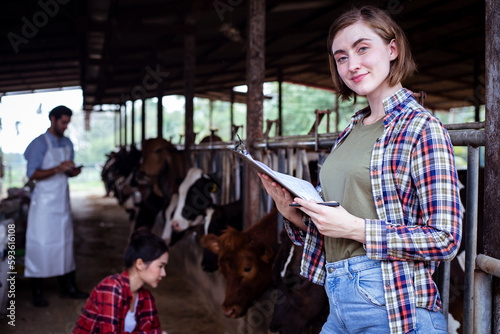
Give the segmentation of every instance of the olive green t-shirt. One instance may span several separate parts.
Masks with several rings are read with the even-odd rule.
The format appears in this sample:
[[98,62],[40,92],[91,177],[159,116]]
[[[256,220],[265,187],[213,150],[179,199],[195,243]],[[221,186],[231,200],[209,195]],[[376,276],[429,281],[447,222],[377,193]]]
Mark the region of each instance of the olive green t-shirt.
[[[361,218],[378,219],[373,199],[369,170],[372,150],[377,138],[383,134],[384,126],[382,119],[373,124],[365,125],[361,121],[356,124],[354,128],[344,140],[327,158],[320,171],[320,179],[324,201],[338,201],[349,213]],[[326,262],[334,262],[356,256],[367,254],[362,243],[349,239],[324,237]]]

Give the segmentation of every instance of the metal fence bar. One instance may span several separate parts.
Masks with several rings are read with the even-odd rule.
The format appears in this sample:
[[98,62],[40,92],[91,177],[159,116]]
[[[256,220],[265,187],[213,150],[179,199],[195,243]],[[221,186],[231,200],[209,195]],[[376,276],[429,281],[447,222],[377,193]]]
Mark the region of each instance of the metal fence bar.
[[479,254],[476,259],[476,264],[479,269],[486,273],[494,276],[500,278],[500,260],[498,259],[493,258],[483,254]]
[[441,270],[439,278],[440,280],[440,292],[442,308],[442,312],[448,324],[449,305],[450,297],[450,261],[441,262],[440,266]]
[[492,276],[479,270],[475,272],[474,283],[475,281],[474,292],[474,320],[473,333],[478,334],[488,334],[492,333],[492,295]]
[[[446,125],[453,145],[456,146],[485,146],[485,132],[480,128],[480,123],[466,123],[462,124]],[[314,136],[305,135],[300,136],[295,136],[277,137],[269,138],[267,142],[262,140],[254,142],[254,148],[265,148],[269,149],[290,148],[290,147],[306,149],[310,151],[314,151],[316,142]],[[191,151],[219,150],[223,150],[229,147],[234,147],[234,143],[230,142],[216,142],[209,146],[207,143],[199,144],[191,147]],[[318,135],[320,139],[319,144],[319,149],[325,149],[330,150],[340,133],[340,132],[335,133],[321,134]],[[177,145],[177,149],[183,149],[183,145]],[[461,129],[468,126],[474,129]]]
[[[308,149],[312,151],[315,149],[315,143],[314,138],[305,136],[301,137],[283,137],[273,138],[274,142],[270,140],[266,143],[262,142],[255,142],[254,147],[259,148],[263,148],[267,145],[267,149],[273,149],[294,147]],[[485,142],[485,134],[484,130],[452,130],[448,132],[454,146],[484,146]],[[325,134],[319,142],[319,149],[330,150],[339,134],[338,132],[333,134]]]
[[474,274],[477,251],[477,216],[479,172],[479,147],[468,146],[467,181],[467,193],[466,218],[467,224],[466,229],[466,241],[465,280],[464,307],[463,334],[473,334],[474,318]]
[[467,123],[462,123],[446,124],[445,127],[448,130],[457,130],[476,129],[484,129],[485,125],[485,122],[471,122]]

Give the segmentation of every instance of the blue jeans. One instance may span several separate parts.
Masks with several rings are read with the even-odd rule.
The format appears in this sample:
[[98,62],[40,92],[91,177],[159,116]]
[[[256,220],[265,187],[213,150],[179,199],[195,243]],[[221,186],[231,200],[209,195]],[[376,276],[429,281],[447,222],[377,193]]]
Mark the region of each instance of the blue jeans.
[[[329,300],[330,312],[327,321],[324,325],[320,334],[345,333],[381,334],[390,332],[385,300],[381,267],[380,261],[370,259],[366,256],[359,256],[336,262],[326,264],[326,270],[327,274],[325,288]],[[421,308],[417,308],[417,322],[416,329],[410,332],[417,334],[428,334],[432,333],[447,334],[446,321],[441,312],[434,312]]]

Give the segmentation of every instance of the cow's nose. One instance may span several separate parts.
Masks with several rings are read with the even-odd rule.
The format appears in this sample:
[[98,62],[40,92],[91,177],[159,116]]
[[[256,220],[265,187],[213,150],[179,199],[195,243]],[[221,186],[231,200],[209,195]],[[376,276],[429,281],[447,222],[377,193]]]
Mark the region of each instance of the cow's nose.
[[229,318],[233,318],[234,319],[240,316],[241,312],[241,307],[238,306],[238,305],[234,305],[229,307],[222,306],[222,310],[224,315]]
[[180,229],[179,223],[177,221],[173,221],[172,224],[172,228],[177,231]]
[[141,204],[142,200],[142,194],[138,191],[134,191],[133,194],[133,201],[134,205],[139,206],[137,205]]

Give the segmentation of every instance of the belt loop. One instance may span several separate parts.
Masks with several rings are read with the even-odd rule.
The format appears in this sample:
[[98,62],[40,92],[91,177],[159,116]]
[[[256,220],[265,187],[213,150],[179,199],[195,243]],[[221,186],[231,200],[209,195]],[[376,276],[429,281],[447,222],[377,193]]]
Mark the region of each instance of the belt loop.
[[349,261],[347,258],[344,263],[344,267],[349,276],[350,279],[353,279],[353,276],[350,271],[349,265]]

